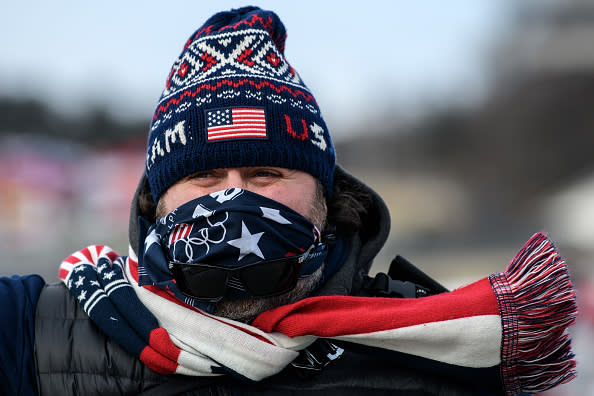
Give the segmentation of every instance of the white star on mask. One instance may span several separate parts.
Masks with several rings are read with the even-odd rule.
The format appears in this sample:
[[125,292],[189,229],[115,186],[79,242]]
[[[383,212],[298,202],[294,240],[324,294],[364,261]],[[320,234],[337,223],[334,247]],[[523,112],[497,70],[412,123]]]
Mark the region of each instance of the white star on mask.
[[260,207],[260,210],[261,208],[263,214],[262,218],[267,218],[277,222],[277,223],[284,224],[291,224],[291,222],[282,216],[280,214],[280,210],[276,209],[268,208],[264,207]]
[[157,244],[158,245],[160,241],[159,238],[159,234],[157,234],[155,230],[152,230],[150,234],[146,237],[145,242],[145,253],[148,251],[153,244]]
[[235,247],[240,249],[240,254],[238,260],[239,261],[249,254],[252,253],[263,259],[265,258],[258,246],[259,241],[264,232],[262,232],[255,234],[251,234],[244,222],[242,220],[242,231],[241,238],[236,239],[228,241],[227,243]]

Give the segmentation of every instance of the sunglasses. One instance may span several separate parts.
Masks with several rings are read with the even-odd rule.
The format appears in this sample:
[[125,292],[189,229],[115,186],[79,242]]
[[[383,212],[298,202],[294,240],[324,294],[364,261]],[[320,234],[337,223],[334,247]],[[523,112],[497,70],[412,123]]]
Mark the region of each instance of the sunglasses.
[[297,282],[302,265],[310,259],[310,255],[316,245],[314,244],[302,255],[263,261],[236,268],[225,268],[208,264],[196,263],[183,263],[171,261],[170,265],[178,287],[183,294],[200,301],[217,302],[221,300],[226,292],[228,283],[232,279],[239,279],[249,294],[254,297],[269,297],[285,293],[293,289]]

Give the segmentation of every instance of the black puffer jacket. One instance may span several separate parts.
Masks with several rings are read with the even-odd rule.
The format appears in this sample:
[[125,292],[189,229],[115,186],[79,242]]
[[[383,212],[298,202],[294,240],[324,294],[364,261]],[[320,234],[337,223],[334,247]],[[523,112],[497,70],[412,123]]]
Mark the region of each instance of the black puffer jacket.
[[[310,371],[290,366],[276,376],[254,384],[241,383],[229,377],[201,378],[172,375],[166,376],[157,374],[100,332],[80,307],[75,299],[62,284],[45,286],[39,301],[36,317],[35,355],[38,375],[38,387],[40,395],[162,395],[177,394],[200,395],[306,395],[358,395],[362,394],[393,395],[445,395],[478,394],[468,384],[434,376],[415,368],[415,360],[409,357],[365,346],[336,342],[344,351],[342,356],[314,375],[309,375]],[[377,194],[339,168],[336,177],[346,178],[349,183],[368,190],[372,198],[365,226],[352,240],[348,257],[344,265],[324,286],[317,294],[324,295],[357,295],[361,289],[364,277],[388,235],[390,220],[386,206]],[[131,245],[136,246],[137,237],[136,222],[139,211],[137,198],[132,203],[130,234]]]

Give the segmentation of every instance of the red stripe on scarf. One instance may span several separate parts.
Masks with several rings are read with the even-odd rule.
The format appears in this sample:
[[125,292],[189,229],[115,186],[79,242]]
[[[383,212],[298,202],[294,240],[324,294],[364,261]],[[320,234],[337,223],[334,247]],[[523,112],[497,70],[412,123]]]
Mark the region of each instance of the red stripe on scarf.
[[140,355],[140,360],[144,363],[151,369],[156,372],[160,374],[174,374],[176,371],[178,366],[177,362],[175,362],[165,359],[157,352],[149,346],[148,346],[143,349]]
[[174,374],[179,366],[177,360],[182,350],[173,344],[167,332],[164,328],[158,328],[153,330],[152,330],[149,336],[149,344],[142,351],[139,358],[151,369],[161,374]]
[[[88,261],[90,263],[94,263],[96,264],[92,257],[89,247],[83,248],[85,249],[80,250],[80,253],[84,255],[84,256]],[[101,246],[103,245],[99,245],[97,246]]]
[[77,257],[73,255],[71,255],[63,260],[63,262],[66,262],[74,265],[75,264],[79,263],[81,260]]
[[181,349],[174,345],[171,340],[167,332],[164,328],[158,328],[151,331],[149,338],[149,345],[153,346],[155,350],[157,350],[162,354],[173,361],[177,361],[178,357],[181,352]]
[[315,297],[304,299],[293,304],[279,307],[263,313],[255,319],[252,325],[266,332],[280,332],[291,337],[310,335],[321,337],[331,337],[358,334],[364,334],[433,322],[483,315],[499,315],[498,302],[488,279],[484,278],[472,284],[448,293],[416,299],[404,299],[339,296]]
[[111,251],[106,253],[107,257],[112,261],[115,261],[120,255],[114,251]]
[[70,272],[71,271],[61,268],[60,268],[58,273],[59,279],[64,280],[65,280],[68,275]]

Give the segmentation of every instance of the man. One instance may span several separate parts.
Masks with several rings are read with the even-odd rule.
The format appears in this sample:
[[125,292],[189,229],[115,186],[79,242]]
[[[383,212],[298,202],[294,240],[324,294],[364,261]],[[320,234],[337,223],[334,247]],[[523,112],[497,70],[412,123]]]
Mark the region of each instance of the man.
[[[8,394],[410,394],[473,394],[525,388],[515,386],[535,376],[512,373],[500,380],[502,340],[498,301],[487,281],[465,293],[417,304],[415,297],[446,291],[440,285],[409,265],[401,263],[402,274],[418,284],[368,278],[366,274],[389,232],[389,214],[379,195],[335,165],[335,155],[329,132],[311,93],[284,57],[285,28],[275,14],[251,6],[214,15],[189,39],[172,68],[154,115],[148,140],[146,167],[131,206],[129,256],[120,256],[103,245],[90,246],[65,259],[60,268],[61,285],[45,285],[37,276],[2,279],[2,300],[19,302],[3,308],[13,325],[2,329],[2,390]],[[480,313],[454,315],[439,304],[477,307]],[[553,384],[571,377],[570,358],[559,359],[561,379],[548,380]],[[410,297],[402,306],[393,299],[342,297],[375,295]],[[460,339],[459,325],[467,326],[469,342]],[[417,316],[430,321],[412,325]],[[570,290],[567,282],[557,286],[559,290]],[[571,308],[571,292],[563,301]],[[547,241],[538,239],[540,246],[549,247]],[[407,323],[391,324],[402,317]]]

